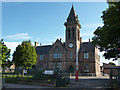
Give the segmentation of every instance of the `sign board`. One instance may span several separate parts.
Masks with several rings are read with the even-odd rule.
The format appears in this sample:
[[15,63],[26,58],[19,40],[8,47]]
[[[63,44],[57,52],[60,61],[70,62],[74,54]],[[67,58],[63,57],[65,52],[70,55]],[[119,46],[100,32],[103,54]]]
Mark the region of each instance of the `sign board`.
[[54,73],[54,71],[52,70],[45,70],[44,74],[48,74],[53,75]]
[[27,70],[24,70],[24,73],[27,73]]

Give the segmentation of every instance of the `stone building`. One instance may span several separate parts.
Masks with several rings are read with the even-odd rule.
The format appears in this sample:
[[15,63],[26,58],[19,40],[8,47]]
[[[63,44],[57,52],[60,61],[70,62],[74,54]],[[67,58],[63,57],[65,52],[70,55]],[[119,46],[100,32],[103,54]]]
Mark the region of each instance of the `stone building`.
[[[35,44],[37,55],[37,61],[36,68],[38,68],[40,70],[50,69],[55,70],[57,67],[60,70],[69,70],[69,72],[75,72],[76,68],[76,55],[78,55],[78,66],[79,74],[87,74],[85,75],[91,74],[96,75],[100,73],[100,57],[98,56],[98,52],[96,47],[89,41],[90,42],[82,42],[82,38],[80,36],[80,30],[81,26],[78,19],[78,15],[76,15],[73,5],[72,7],[66,22],[64,24],[66,28],[65,38],[65,42],[61,42],[61,39],[57,39],[53,45],[38,46],[38,44],[36,41]],[[77,53],[76,51],[77,49]]]

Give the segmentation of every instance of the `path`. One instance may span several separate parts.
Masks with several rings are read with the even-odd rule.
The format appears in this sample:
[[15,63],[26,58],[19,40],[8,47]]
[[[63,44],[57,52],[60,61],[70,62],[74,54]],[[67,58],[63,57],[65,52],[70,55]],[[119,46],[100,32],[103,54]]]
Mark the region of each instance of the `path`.
[[83,76],[79,77],[79,80],[77,81],[75,81],[75,77],[71,77],[70,82],[70,87],[78,87],[76,88],[81,87],[85,88],[83,87],[88,88],[109,88],[109,77],[92,77],[86,76],[88,77]]

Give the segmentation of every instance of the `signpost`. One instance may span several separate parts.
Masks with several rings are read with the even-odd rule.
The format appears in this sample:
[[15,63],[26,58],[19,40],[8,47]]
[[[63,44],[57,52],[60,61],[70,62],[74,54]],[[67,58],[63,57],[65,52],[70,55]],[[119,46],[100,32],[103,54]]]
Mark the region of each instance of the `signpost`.
[[45,70],[44,74],[46,74],[53,75],[54,73],[54,71],[52,70]]
[[24,70],[24,73],[27,73],[27,70]]

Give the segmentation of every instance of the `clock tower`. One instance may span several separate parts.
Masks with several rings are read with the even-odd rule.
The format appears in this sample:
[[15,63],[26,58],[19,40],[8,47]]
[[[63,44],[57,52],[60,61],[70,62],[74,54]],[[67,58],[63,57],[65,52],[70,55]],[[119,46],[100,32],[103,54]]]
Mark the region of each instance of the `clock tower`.
[[76,59],[76,47],[78,51],[80,47],[80,31],[81,25],[79,24],[78,15],[76,15],[73,5],[72,6],[71,10],[67,19],[67,23],[66,21],[64,24],[66,28],[66,34],[65,38],[66,36],[65,42],[65,46],[68,52],[67,55],[67,59],[70,61],[75,61]]

